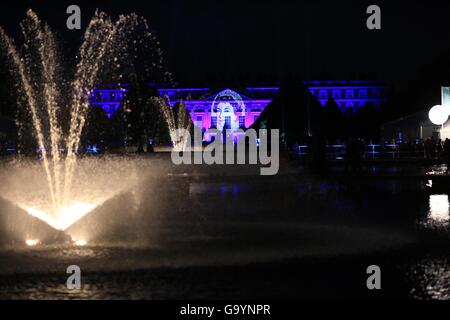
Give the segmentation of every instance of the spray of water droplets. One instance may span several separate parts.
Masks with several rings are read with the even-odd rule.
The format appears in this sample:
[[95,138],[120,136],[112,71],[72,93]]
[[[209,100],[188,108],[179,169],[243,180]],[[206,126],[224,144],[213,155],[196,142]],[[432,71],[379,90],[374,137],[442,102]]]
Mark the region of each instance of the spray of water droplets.
[[[74,176],[77,171],[77,157],[89,110],[89,97],[98,82],[115,83],[120,86],[122,82],[135,83],[143,80],[142,75],[151,77],[156,73],[163,76],[165,81],[171,82],[171,75],[162,69],[162,51],[155,47],[156,39],[152,34],[145,19],[134,14],[122,15],[115,22],[103,12],[96,12],[86,28],[81,45],[76,56],[76,63],[70,79],[63,71],[64,67],[54,34],[50,28],[38,18],[35,12],[29,10],[21,26],[24,43],[19,47],[0,26],[0,43],[4,48],[8,59],[11,72],[17,83],[19,97],[18,102],[26,106],[34,130],[33,134],[35,138],[46,176],[51,212],[44,213],[55,217],[64,212],[71,199],[71,193]],[[152,53],[146,57],[139,62],[140,57]],[[154,48],[149,52],[148,47]]]

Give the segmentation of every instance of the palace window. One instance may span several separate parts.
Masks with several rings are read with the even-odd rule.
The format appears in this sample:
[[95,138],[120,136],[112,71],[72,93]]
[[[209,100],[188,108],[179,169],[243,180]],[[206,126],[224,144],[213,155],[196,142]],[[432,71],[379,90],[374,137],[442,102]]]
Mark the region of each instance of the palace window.
[[241,128],[245,128],[245,116],[239,116],[239,127]]
[[102,101],[108,101],[110,100],[110,96],[109,93],[102,93],[101,96]]
[[379,98],[380,96],[380,90],[378,89],[373,89],[372,92],[373,98]]
[[202,127],[203,121],[202,116],[196,116],[195,120],[196,118],[195,125],[198,127]]
[[231,127],[231,116],[225,116],[225,121],[224,128],[226,129],[230,129]]
[[340,99],[340,90],[333,90],[333,99]]
[[217,116],[212,116],[211,119],[211,128],[217,128]]
[[359,90],[359,98],[365,99],[366,97],[367,99],[367,90]]
[[327,99],[328,95],[327,96],[327,91],[325,90],[320,90],[319,93],[319,98],[322,99]]
[[354,95],[353,90],[346,90],[346,98],[349,99],[353,99]]

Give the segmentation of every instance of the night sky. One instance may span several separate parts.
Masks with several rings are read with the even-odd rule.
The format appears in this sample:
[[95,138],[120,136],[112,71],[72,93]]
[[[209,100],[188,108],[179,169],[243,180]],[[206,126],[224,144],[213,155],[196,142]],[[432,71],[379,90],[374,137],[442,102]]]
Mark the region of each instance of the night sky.
[[[66,7],[70,4],[78,4],[82,11],[82,23],[84,28],[96,7],[114,16],[123,13],[135,12],[146,17],[161,42],[168,68],[174,75],[176,81],[185,84],[206,84],[218,81],[233,83],[269,83],[278,82],[290,77],[297,79],[377,79],[389,81],[401,88],[420,77],[422,71],[441,57],[450,57],[450,24],[448,18],[450,11],[450,2],[362,1],[285,1],[279,0],[221,1],[183,1],[179,0],[147,1],[124,0],[120,1],[12,1],[2,6],[0,24],[11,34],[17,33],[19,21],[24,17],[26,8],[33,9],[58,32],[68,47],[79,43],[82,31],[70,31],[66,29]],[[379,4],[382,12],[382,30],[371,31],[366,28],[366,7],[371,4]]]

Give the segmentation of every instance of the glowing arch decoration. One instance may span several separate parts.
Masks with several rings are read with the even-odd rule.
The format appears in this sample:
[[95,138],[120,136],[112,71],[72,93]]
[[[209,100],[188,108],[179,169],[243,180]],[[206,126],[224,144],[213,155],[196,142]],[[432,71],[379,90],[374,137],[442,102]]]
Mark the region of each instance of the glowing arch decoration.
[[226,121],[227,117],[230,117],[229,129],[239,129],[239,120],[238,116],[245,116],[246,109],[245,104],[242,97],[238,93],[234,91],[229,89],[225,89],[217,94],[214,99],[211,105],[211,116],[216,117],[217,121],[217,130],[222,131]]

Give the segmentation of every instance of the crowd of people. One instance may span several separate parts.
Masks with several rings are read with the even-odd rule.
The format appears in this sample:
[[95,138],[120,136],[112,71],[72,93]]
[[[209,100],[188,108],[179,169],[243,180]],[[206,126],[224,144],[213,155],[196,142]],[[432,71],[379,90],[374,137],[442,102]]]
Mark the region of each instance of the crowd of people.
[[[431,137],[425,140],[407,141],[398,142],[394,141],[385,141],[382,143],[375,143],[359,138],[351,138],[345,141],[337,141],[333,143],[323,142],[328,150],[327,153],[340,153],[350,154],[354,153],[355,148],[362,152],[363,156],[367,159],[374,158],[416,158],[418,159],[423,158],[429,160],[444,160],[450,157],[450,139],[445,139],[444,141]],[[293,150],[297,151],[297,155],[308,153],[308,149],[312,147],[314,143],[309,143],[302,145],[295,143],[293,146]]]
[[427,160],[440,160],[447,161],[450,157],[450,139],[446,138],[444,141],[440,139],[435,139],[434,137],[430,137],[424,140],[422,138],[415,141],[405,141],[398,143],[394,142],[390,144],[393,145],[398,157],[406,157],[423,158]]
[[308,144],[302,145],[294,144],[293,148],[297,158],[304,159],[309,163],[311,167],[326,167],[323,161],[330,160],[344,160],[346,171],[355,172],[360,172],[362,168],[362,164],[363,160],[385,159],[403,159],[422,160],[445,163],[450,169],[450,139],[441,140],[431,137],[424,140],[408,141],[396,142],[398,141],[386,141],[383,143],[375,144],[360,138],[350,138],[344,142],[339,141],[332,144],[320,139],[311,139]]

